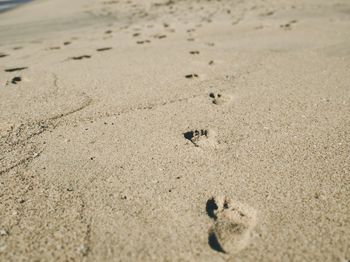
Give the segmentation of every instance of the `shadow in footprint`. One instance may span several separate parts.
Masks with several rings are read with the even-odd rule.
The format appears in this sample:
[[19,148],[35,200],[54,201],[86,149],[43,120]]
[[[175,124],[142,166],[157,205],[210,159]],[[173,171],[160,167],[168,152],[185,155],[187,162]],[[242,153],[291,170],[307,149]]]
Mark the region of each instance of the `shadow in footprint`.
[[135,43],[139,44],[150,43],[150,40],[145,40],[141,41],[138,41]]
[[[208,243],[210,247],[214,250],[219,252],[226,253],[221,246],[215,232],[211,231],[208,236]],[[214,199],[215,198],[211,198],[207,201],[206,206],[206,211],[209,217],[215,220],[217,219],[217,217],[215,213],[218,208],[218,207]]]
[[185,78],[189,78],[187,79],[194,78],[198,78],[198,74],[195,73],[191,74],[185,75]]
[[192,131],[191,131],[184,133],[185,140],[186,139],[191,141],[194,136],[194,132]]
[[208,243],[210,247],[214,250],[218,252],[225,253],[226,253],[221,246],[214,232],[210,232],[208,238]]
[[215,214],[215,210],[219,209],[218,208],[218,207],[214,199],[215,198],[211,198],[207,201],[206,206],[206,211],[209,217],[214,218],[212,219],[216,219],[218,217]]
[[111,47],[104,47],[106,48],[100,48],[95,50],[99,52],[104,51],[110,50],[113,48]]
[[79,60],[91,58],[91,56],[89,55],[84,55],[80,56],[72,57],[69,59],[75,60]]

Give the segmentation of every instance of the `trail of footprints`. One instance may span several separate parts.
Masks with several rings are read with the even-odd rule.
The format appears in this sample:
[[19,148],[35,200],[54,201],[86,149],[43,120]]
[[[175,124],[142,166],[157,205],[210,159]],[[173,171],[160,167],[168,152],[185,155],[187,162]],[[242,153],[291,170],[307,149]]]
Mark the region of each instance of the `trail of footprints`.
[[[234,254],[245,248],[249,243],[251,238],[251,234],[256,224],[257,220],[256,210],[250,207],[223,196],[214,196],[207,201],[206,206],[207,215],[212,219],[212,225],[209,230],[208,235],[208,243],[211,248],[217,252]],[[31,138],[49,129],[54,128],[53,122],[57,118],[52,118],[43,123],[36,123],[28,126],[28,131],[22,132],[23,127],[13,130],[1,138],[1,140],[6,140],[8,145],[5,151],[10,151],[14,143],[19,146],[12,153],[22,160],[18,162],[11,162],[12,159],[0,161],[0,174],[8,171],[22,163],[29,162],[40,154],[40,150],[33,144],[29,142]],[[184,138],[195,148],[214,148],[218,145],[216,132],[210,129],[194,129],[183,133]],[[214,106],[220,106],[230,102],[232,98],[229,94],[210,92],[208,98]],[[85,54],[71,57],[67,60],[82,60],[89,59],[93,56]],[[197,30],[192,28],[187,30],[188,35],[187,39],[190,43],[196,40],[192,35]],[[28,67],[23,66],[15,68],[8,68],[4,72],[15,72],[28,69]],[[197,73],[193,72],[184,76],[187,79],[196,79],[200,77]],[[148,39],[136,40],[136,45],[149,44],[152,42]],[[16,84],[22,80],[21,76],[15,76],[9,83]],[[95,50],[99,52],[111,51],[112,47],[102,47]],[[288,30],[295,21],[292,21],[284,25],[280,26],[284,29]],[[158,39],[162,39],[168,36],[164,34],[156,34],[151,37]],[[201,51],[195,50],[190,50],[189,54],[195,56],[199,56]],[[176,31],[173,29],[169,28],[169,24],[165,23],[162,25],[171,33]],[[131,35],[139,39],[142,33],[136,32]],[[56,50],[61,49],[61,46],[53,46],[48,50]],[[106,35],[112,35],[113,30],[108,30],[103,33]],[[62,47],[73,44],[69,41],[65,41]],[[27,134],[22,141],[19,137],[21,133]],[[214,66],[214,60],[208,62],[208,66]],[[8,54],[0,53],[0,58],[8,56]],[[214,46],[214,43],[205,43],[209,46]],[[110,1],[107,3],[114,3],[114,1]],[[11,138],[15,133],[15,138]]]
[[[228,197],[222,196],[214,196],[209,199],[206,204],[206,211],[208,215],[212,220],[212,224],[208,232],[208,245],[217,252],[225,254],[235,254],[239,252],[249,244],[252,237],[252,232],[257,222],[257,214],[256,210],[242,203],[234,201]],[[207,129],[195,129],[183,133],[184,138],[189,141],[195,147],[204,148],[215,148],[218,143],[216,139],[216,134],[213,130]],[[228,103],[232,100],[232,96],[230,95],[220,93],[210,92],[208,97],[213,105],[218,106]],[[185,75],[185,78],[191,79],[200,77],[195,73]],[[199,55],[200,51],[190,51],[190,55]],[[213,65],[214,61],[210,61],[208,65]]]

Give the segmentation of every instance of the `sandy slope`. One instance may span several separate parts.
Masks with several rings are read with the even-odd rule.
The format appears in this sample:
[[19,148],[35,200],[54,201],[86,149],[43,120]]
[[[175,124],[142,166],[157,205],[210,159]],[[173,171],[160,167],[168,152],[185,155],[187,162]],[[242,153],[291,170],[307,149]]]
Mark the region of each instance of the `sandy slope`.
[[344,0],[280,1],[275,0],[257,1],[164,1],[40,0],[0,15],[0,261],[346,261],[350,260],[350,3]]

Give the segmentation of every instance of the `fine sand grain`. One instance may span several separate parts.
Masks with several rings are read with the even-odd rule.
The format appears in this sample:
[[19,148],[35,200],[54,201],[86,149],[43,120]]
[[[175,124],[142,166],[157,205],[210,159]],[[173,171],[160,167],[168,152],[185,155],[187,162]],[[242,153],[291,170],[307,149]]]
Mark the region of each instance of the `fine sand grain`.
[[250,0],[142,0],[37,0],[0,15],[0,261],[329,261],[350,262],[350,2],[346,0]]

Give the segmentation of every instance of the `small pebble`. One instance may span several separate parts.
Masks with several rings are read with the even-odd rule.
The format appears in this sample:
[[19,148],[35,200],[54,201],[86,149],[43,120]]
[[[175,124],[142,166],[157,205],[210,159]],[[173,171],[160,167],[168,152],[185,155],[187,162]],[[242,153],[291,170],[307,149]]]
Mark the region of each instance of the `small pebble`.
[[8,234],[8,232],[4,229],[0,229],[0,236],[7,236]]
[[87,255],[89,251],[89,247],[87,245],[83,244],[79,247],[79,252],[84,256],[86,256]]

